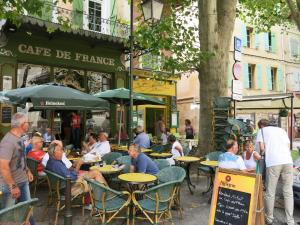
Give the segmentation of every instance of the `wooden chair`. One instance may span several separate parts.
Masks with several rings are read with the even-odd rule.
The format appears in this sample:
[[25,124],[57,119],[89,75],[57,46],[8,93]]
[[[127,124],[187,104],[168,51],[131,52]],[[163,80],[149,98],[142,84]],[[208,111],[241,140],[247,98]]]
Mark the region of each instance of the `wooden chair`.
[[[115,219],[126,219],[128,225],[129,225],[129,213],[130,208],[129,205],[131,201],[131,197],[130,193],[126,191],[120,192],[112,189],[91,179],[86,179],[89,185],[90,189],[90,193],[93,209],[90,216],[97,217],[100,219],[101,224],[104,225],[109,223]],[[123,210],[123,209],[127,211],[125,216],[119,216]]]

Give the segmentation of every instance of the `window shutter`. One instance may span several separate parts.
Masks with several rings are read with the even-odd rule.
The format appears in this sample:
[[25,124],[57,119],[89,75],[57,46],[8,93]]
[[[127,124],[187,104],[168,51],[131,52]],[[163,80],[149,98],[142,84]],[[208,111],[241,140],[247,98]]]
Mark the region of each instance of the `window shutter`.
[[270,50],[269,41],[269,37],[268,33],[264,33],[263,32],[264,36],[265,50],[268,51]]
[[257,33],[255,35],[255,48],[258,49],[259,49],[260,44],[259,40],[260,42],[259,38],[260,40],[260,35],[261,34]]
[[267,80],[268,90],[272,90],[272,80],[271,71],[271,67],[269,66],[266,67]]
[[228,64],[228,87],[230,88],[232,85],[232,75],[233,77],[232,73],[232,69],[230,64]]
[[76,27],[77,28],[82,28],[83,26],[83,1],[81,0],[73,0],[73,10],[72,15],[73,23]]
[[256,73],[255,75],[256,79],[256,88],[258,89],[262,89],[262,68],[260,64],[257,64],[255,69]]
[[277,34],[273,33],[271,35],[271,42],[272,46],[271,46],[273,54],[274,53],[278,52],[277,51],[277,40],[276,35]]
[[44,4],[41,10],[42,12],[41,19],[47,21],[52,21],[52,15],[54,7],[53,5],[53,1],[51,0],[45,0],[44,3]]
[[[110,20],[116,22],[117,20],[117,13],[116,0],[110,0],[110,5],[111,3],[110,8],[111,12],[110,15]],[[111,31],[112,36],[113,35],[117,32],[116,23],[111,23],[110,27]]]
[[282,68],[278,68],[277,84],[278,84],[277,86],[279,89],[279,91],[284,92],[285,86],[284,77]]
[[242,46],[247,47],[247,28],[245,24],[242,24],[241,31]]
[[245,63],[243,65],[243,84],[244,88],[249,88],[249,74],[248,65],[249,64]]

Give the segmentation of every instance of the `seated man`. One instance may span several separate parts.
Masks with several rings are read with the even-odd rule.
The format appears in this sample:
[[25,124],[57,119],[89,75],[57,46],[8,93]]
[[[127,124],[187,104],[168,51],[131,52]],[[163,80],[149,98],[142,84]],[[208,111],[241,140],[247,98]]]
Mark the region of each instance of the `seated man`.
[[145,148],[150,148],[150,139],[148,135],[146,134],[141,126],[137,126],[135,130],[136,134],[135,138],[133,142],[134,144],[138,144],[140,147]]
[[[55,173],[63,177],[71,176],[71,180],[74,181],[83,182],[83,178],[95,179],[98,182],[107,185],[107,184],[104,178],[100,172],[95,170],[89,171],[79,171],[79,167],[75,168],[71,167],[69,170],[66,166],[62,161],[62,157],[64,152],[62,143],[59,141],[55,141],[50,144],[48,150],[50,157],[47,163],[46,168],[46,169]],[[86,186],[84,191],[83,189],[82,192],[88,191]]]
[[157,166],[148,156],[141,152],[141,150],[140,146],[136,144],[133,144],[129,146],[128,154],[132,159],[132,164],[130,168],[130,172],[134,172],[151,174],[154,175],[158,173],[159,171],[158,167]]
[[93,158],[88,155],[90,154],[100,156],[102,156],[101,157],[110,152],[111,152],[111,150],[109,142],[107,139],[108,137],[107,133],[103,132],[100,132],[98,136],[98,141],[95,145],[90,151],[90,152],[85,155],[84,154],[84,158]]
[[55,136],[52,132],[52,129],[51,128],[47,128],[46,131],[43,136],[45,144],[45,146],[48,146],[54,139],[55,141]]
[[220,168],[231,169],[235,169],[239,170],[246,171],[246,167],[243,160],[241,156],[236,155],[236,154],[238,151],[238,145],[236,140],[230,139],[228,140],[227,141],[226,146],[227,152],[224,153],[220,155],[218,160],[219,164],[218,164]]

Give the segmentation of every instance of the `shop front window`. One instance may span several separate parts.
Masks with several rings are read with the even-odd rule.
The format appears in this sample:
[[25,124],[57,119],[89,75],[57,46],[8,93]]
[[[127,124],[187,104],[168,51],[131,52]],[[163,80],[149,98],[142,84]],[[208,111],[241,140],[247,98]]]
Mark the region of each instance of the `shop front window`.
[[102,92],[110,89],[111,87],[111,74],[104,73],[98,72],[87,71],[88,86],[89,92],[90,94],[94,94],[98,92]]
[[84,84],[84,71],[82,70],[77,70],[64,68],[54,67],[54,81],[57,83],[62,84],[68,87],[76,89],[81,91],[85,91]]
[[46,66],[30,64],[20,63],[18,65],[17,83],[17,87],[20,88],[38,85],[50,82],[50,67]]

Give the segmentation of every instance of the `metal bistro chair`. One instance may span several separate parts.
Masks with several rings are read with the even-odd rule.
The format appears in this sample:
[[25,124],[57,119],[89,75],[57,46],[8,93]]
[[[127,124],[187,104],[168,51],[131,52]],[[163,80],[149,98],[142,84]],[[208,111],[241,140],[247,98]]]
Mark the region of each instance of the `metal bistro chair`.
[[[129,217],[130,209],[129,205],[131,201],[131,197],[130,193],[126,191],[120,192],[112,189],[100,183],[90,179],[86,179],[88,183],[90,188],[89,190],[92,204],[93,208],[90,215],[100,219],[102,225],[108,224],[114,219],[126,219],[128,225],[129,225]],[[126,209],[126,216],[119,216],[123,209]]]
[[38,185],[47,181],[47,179],[46,175],[44,176],[40,176],[38,173],[37,169],[38,165],[40,162],[32,158],[28,157],[27,160],[27,165],[33,175],[34,179],[32,183],[31,182],[31,186],[33,186],[33,194],[34,198],[36,195],[36,191],[37,185]]
[[31,215],[33,210],[33,205],[39,200],[36,198],[32,199],[27,201],[21,202],[10,207],[0,210],[0,224],[8,224],[12,223],[25,225],[29,223],[29,219]]
[[[64,195],[66,183],[66,179],[63,177],[53,172],[46,170],[44,170],[47,175],[48,184],[49,188],[48,201],[48,206],[52,205],[53,200],[55,200],[56,206],[56,213],[54,223],[54,225],[57,225],[59,212],[63,210],[65,208],[64,199],[65,201]],[[77,193],[77,194],[71,196],[72,207],[81,207],[82,209],[82,216],[84,216],[84,193]],[[84,185],[81,183],[77,183],[81,186],[82,190],[84,190]],[[79,199],[81,203],[76,203],[75,201]],[[72,185],[73,185],[78,182],[76,182],[72,181]]]
[[106,162],[108,164],[112,164],[117,158],[122,157],[122,154],[117,152],[112,152],[105,154],[102,158],[102,160]]
[[158,166],[159,170],[161,170],[167,167],[170,167],[170,163],[165,159],[157,159],[153,160],[156,164]]
[[[133,212],[133,220],[132,224],[135,225],[135,219],[139,219],[146,220],[150,221],[151,224],[157,224],[167,219],[171,220],[173,225],[171,210],[171,205],[175,191],[176,182],[168,182],[166,183],[160,184],[149,189],[145,191],[134,191],[132,195],[132,200],[134,205]],[[144,217],[140,217],[135,215],[137,209],[143,213]],[[143,199],[139,200],[141,195],[143,196]]]
[[159,183],[163,183],[175,181],[177,182],[175,188],[174,200],[174,204],[179,208],[179,211],[182,219],[183,215],[183,211],[181,205],[180,191],[182,182],[183,182],[186,176],[186,172],[184,168],[176,166],[172,166],[172,167],[165,168],[160,171],[159,172],[157,175],[158,181]]

